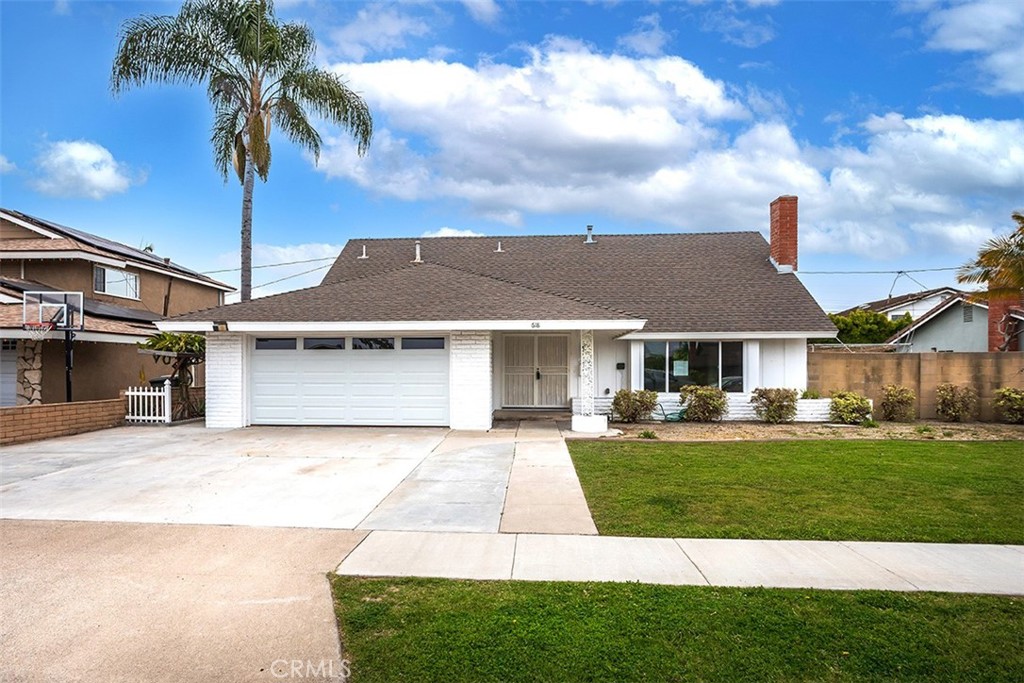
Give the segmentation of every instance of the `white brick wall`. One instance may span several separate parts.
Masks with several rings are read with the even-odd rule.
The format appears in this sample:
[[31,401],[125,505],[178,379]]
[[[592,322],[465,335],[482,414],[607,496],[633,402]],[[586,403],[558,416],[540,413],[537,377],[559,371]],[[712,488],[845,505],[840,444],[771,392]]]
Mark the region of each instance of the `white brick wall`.
[[[829,418],[830,399],[799,399],[797,405],[796,422],[827,422]],[[729,404],[729,410],[723,420],[727,421],[758,421],[757,417],[750,402],[750,394],[729,393],[727,397]],[[659,401],[667,413],[679,410],[679,394],[659,393]],[[601,415],[610,415],[612,397],[595,397],[595,413]],[[574,414],[580,414],[581,403],[578,398],[572,398],[572,409]],[[651,419],[660,420],[660,413],[656,409]]]
[[450,339],[450,424],[452,429],[473,430],[489,430],[492,425],[492,340],[490,332],[464,332],[452,331]]
[[235,428],[248,426],[248,398],[247,393],[248,375],[247,364],[249,339],[245,335],[228,333],[208,333],[206,341],[206,426],[212,428]]

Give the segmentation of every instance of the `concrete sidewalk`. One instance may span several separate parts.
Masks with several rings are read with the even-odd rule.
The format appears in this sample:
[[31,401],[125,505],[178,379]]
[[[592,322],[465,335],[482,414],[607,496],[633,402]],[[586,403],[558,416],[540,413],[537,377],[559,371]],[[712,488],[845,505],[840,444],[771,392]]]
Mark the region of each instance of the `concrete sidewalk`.
[[753,586],[847,590],[860,589],[1006,594],[1024,594],[1024,546],[957,544],[638,538],[566,535],[441,533],[373,531],[342,561],[336,572],[347,575],[443,577],[468,579],[637,582],[678,585]]

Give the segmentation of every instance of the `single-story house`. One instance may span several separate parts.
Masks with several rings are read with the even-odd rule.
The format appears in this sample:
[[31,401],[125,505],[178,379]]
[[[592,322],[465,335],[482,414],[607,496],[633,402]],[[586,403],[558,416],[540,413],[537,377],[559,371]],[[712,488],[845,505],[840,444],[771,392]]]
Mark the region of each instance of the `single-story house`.
[[917,320],[951,298],[963,295],[963,291],[950,287],[942,287],[904,294],[864,303],[839,312],[838,315],[846,316],[858,310],[870,311],[883,314],[893,320],[899,319],[909,313],[912,320]]
[[1006,305],[999,300],[994,308],[990,301],[974,297],[966,293],[959,293],[943,300],[930,310],[916,319],[912,324],[893,335],[886,343],[898,345],[901,352],[963,352],[1016,351],[1021,347],[1017,341],[1024,321],[1024,306]]
[[621,388],[654,389],[672,401],[683,384],[718,385],[740,402],[756,387],[807,387],[806,339],[835,336],[836,329],[797,277],[797,197],[785,196],[771,203],[770,245],[757,231],[692,234],[593,234],[536,236],[350,240],[319,286],[186,314],[157,324],[163,330],[207,333],[207,426],[238,427],[254,424],[365,425],[443,425],[458,429],[489,430],[495,409],[572,409],[574,430],[604,431],[612,395]]

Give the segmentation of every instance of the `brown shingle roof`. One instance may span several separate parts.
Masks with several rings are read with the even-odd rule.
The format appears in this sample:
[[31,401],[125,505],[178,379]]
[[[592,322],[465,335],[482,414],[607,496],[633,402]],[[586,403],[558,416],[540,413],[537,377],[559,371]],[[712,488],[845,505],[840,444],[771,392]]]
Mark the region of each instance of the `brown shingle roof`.
[[[423,264],[410,265],[415,253],[414,238],[350,240],[319,287],[188,314],[176,320],[279,321],[367,321],[505,319],[648,319],[643,332],[810,332],[824,337],[835,328],[794,274],[779,274],[768,259],[769,245],[758,232],[740,233],[597,235],[593,244],[585,244],[583,235],[431,238],[420,240]],[[368,258],[360,260],[364,245]],[[502,252],[495,251],[500,239]]]
[[218,320],[259,322],[402,321],[568,319],[617,320],[637,317],[627,313],[436,264],[411,264],[407,262],[400,267],[342,281],[178,316],[174,320]]
[[948,292],[952,295],[959,295],[965,293],[961,291],[950,287],[941,287],[923,291],[910,293],[864,303],[844,310],[838,313],[838,315],[848,315],[854,311],[859,310],[868,310],[876,312],[884,312],[890,309],[927,298],[943,292]]

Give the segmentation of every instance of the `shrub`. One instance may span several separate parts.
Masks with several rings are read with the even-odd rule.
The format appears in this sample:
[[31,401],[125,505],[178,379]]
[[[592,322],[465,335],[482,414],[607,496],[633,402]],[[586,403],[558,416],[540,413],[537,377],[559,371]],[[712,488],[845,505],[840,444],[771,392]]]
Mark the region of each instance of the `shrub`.
[[651,440],[658,439],[657,434],[652,430],[643,430],[638,433],[638,438]]
[[821,399],[821,393],[816,389],[807,389],[802,392],[800,399]]
[[794,422],[797,410],[797,390],[793,389],[773,388],[756,388],[750,400],[759,419],[766,422],[774,424]]
[[878,428],[880,423],[870,418],[868,418],[860,423],[860,426],[866,428]]
[[726,392],[716,387],[709,386],[687,385],[682,388],[680,394],[680,402],[686,409],[685,420],[693,422],[707,422],[720,421],[728,411],[728,404]]
[[625,388],[616,392],[612,404],[612,410],[623,422],[632,423],[649,419],[658,402],[658,396],[656,392],[648,390],[631,391]]
[[891,384],[883,387],[883,397],[881,403],[882,419],[887,421],[904,422],[914,421],[915,415],[914,405],[916,400],[915,392],[909,388],[899,385]]
[[829,412],[829,417],[832,422],[847,424],[859,424],[871,417],[871,405],[868,399],[855,392],[845,391],[837,391],[832,393]]
[[950,422],[960,422],[972,420],[976,413],[977,403],[977,392],[969,386],[955,385],[951,383],[942,383],[936,389],[936,413],[943,419]]
[[1003,388],[996,391],[996,398],[993,403],[997,411],[1001,414],[1004,421],[1009,423],[1018,424],[1024,424],[1024,389],[1007,388]]

